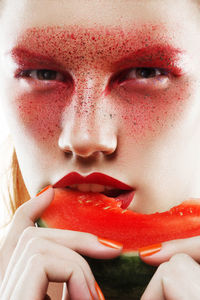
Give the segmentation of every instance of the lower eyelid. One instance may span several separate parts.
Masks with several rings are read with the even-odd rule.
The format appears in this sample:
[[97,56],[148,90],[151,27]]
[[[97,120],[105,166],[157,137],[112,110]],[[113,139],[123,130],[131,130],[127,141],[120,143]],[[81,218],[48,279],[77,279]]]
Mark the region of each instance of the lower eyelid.
[[144,90],[142,89],[147,89],[152,91],[155,90],[155,91],[158,90],[166,89],[169,85],[170,81],[168,77],[164,76],[163,76],[158,79],[154,78],[150,79],[140,79],[138,80],[132,79],[125,81],[124,81],[119,84],[118,85],[119,88],[122,88],[128,92],[132,92],[131,93],[136,91],[141,92]]

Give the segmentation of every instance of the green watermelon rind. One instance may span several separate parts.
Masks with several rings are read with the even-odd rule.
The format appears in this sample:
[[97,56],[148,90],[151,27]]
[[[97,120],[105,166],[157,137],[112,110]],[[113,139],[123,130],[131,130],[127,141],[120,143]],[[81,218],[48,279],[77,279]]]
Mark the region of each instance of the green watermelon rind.
[[48,228],[47,224],[40,218],[36,221],[36,223],[38,226],[39,227],[43,227]]
[[[106,299],[113,300],[139,300],[144,292],[146,287],[151,279],[157,268],[146,264],[141,260],[137,252],[127,252],[122,254],[116,258],[112,259],[96,259],[84,256],[85,259],[88,263],[94,275],[95,279],[98,283]],[[36,222],[39,227],[48,227],[42,219],[38,219]]]
[[104,294],[106,299],[113,300],[118,300],[127,299],[136,300],[140,299],[146,287],[151,279],[157,268],[149,265],[145,264],[136,253],[132,253],[132,255],[129,253],[128,255],[122,254],[118,257],[113,259],[105,260],[99,260],[91,258],[85,257],[90,266],[96,280],[100,286]]

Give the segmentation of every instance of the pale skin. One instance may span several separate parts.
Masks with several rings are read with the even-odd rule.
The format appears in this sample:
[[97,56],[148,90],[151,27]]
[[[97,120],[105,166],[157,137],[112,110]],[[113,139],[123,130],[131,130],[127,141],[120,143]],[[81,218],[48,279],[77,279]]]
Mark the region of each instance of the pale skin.
[[[88,265],[80,254],[101,258],[109,258],[118,256],[122,250],[103,246],[94,235],[60,230],[35,228],[34,223],[53,199],[53,188],[38,197],[34,197],[38,191],[47,184],[52,184],[69,172],[75,170],[80,173],[101,172],[122,181],[136,189],[135,198],[129,209],[142,213],[152,213],[156,211],[165,211],[187,199],[200,196],[199,178],[200,174],[200,124],[199,120],[200,108],[200,91],[199,84],[200,72],[199,47],[200,10],[198,1],[182,0],[161,0],[147,1],[104,0],[100,1],[72,0],[63,1],[57,0],[20,0],[18,7],[12,0],[7,0],[0,21],[1,32],[0,37],[1,72],[0,76],[2,105],[14,140],[19,162],[25,183],[32,199],[18,209],[0,254],[1,288],[0,293],[3,300],[43,300],[48,292],[52,299],[75,300],[98,298],[95,288],[95,279]],[[107,57],[108,51],[102,54],[107,64],[103,64],[96,52],[102,44],[95,49],[86,37],[86,49],[93,51],[94,64],[90,63],[91,53],[83,50],[78,42],[76,47],[84,56],[84,60],[80,62],[80,56],[61,57],[61,52],[47,48],[48,55],[57,54],[56,58],[62,65],[62,70],[70,71],[77,84],[75,96],[69,99],[62,93],[59,99],[61,109],[55,100],[57,84],[48,89],[49,80],[43,81],[32,74],[32,78],[16,78],[15,74],[18,66],[9,53],[18,45],[27,48],[32,43],[31,47],[39,49],[35,40],[28,40],[30,36],[25,34],[27,30],[59,26],[60,34],[77,26],[83,34],[85,29],[123,27],[124,37],[130,39],[129,28],[135,38],[133,45],[139,48],[145,24],[148,29],[148,43],[155,44],[158,40],[183,50],[185,55],[181,57],[178,65],[183,69],[179,77],[163,77],[164,81],[155,82],[150,79],[134,83],[123,83],[123,88],[113,88],[109,96],[103,91],[110,77],[119,70],[112,68],[116,59],[113,54]],[[200,285],[200,270],[199,237],[189,239],[165,242],[158,253],[142,259],[147,263],[159,266],[142,297],[142,300],[162,300],[199,299]],[[28,115],[26,103],[31,98],[33,103],[32,116]],[[58,40],[56,45],[61,45],[63,53],[67,53],[69,45]],[[148,93],[148,106],[143,110],[143,105],[147,105],[141,97],[144,90]],[[48,119],[53,123],[51,129],[54,134],[48,136],[44,129],[49,126]],[[130,121],[136,117],[136,124],[134,129]],[[33,106],[37,109],[38,115],[33,115]],[[68,286],[61,292],[65,281]],[[85,104],[86,109],[82,109],[81,103]],[[62,78],[58,72],[58,81]],[[52,282],[60,283],[55,286]],[[126,113],[127,120],[123,118]],[[155,64],[154,68],[160,67]]]

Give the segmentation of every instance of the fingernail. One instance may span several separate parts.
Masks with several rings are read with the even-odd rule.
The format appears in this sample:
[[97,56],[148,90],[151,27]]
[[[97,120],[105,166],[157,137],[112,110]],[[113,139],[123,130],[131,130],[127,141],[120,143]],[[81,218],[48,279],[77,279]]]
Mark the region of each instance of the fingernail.
[[51,187],[53,186],[51,185],[49,185],[47,186],[39,192],[37,193],[36,197],[43,193],[44,192]]
[[102,238],[98,237],[98,241],[102,244],[108,247],[114,248],[115,249],[119,249],[123,247],[123,244],[112,240]]
[[144,257],[152,255],[160,251],[162,247],[162,245],[160,242],[159,244],[155,244],[148,246],[140,248],[139,251],[140,256]]
[[99,298],[99,300],[105,300],[105,298],[98,284],[97,283],[96,281],[95,283],[95,287],[97,294]]

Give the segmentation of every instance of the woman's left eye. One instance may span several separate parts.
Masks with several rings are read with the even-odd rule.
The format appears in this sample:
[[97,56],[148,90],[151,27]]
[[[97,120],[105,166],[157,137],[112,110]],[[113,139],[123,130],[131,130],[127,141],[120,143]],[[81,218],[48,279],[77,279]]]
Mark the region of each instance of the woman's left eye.
[[33,78],[34,79],[44,81],[64,81],[65,79],[64,75],[62,73],[52,70],[44,69],[41,69],[37,70],[29,70],[23,71],[18,75],[21,77]]
[[157,78],[161,75],[168,75],[169,73],[169,71],[163,69],[155,68],[144,67],[142,68],[133,68],[123,71],[118,77],[118,82],[120,83],[126,80],[137,79],[142,79]]

